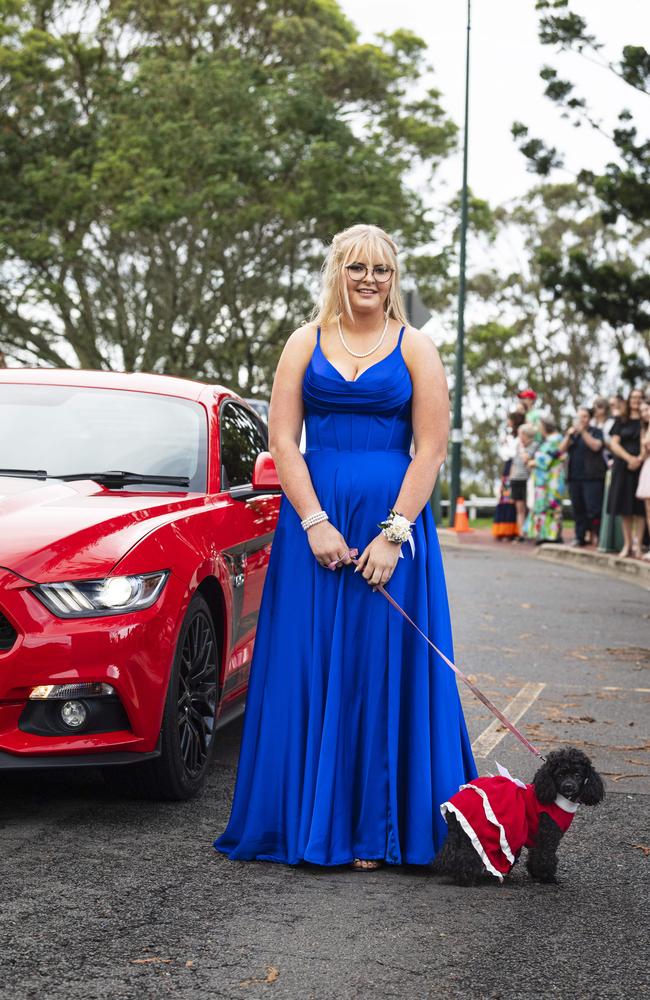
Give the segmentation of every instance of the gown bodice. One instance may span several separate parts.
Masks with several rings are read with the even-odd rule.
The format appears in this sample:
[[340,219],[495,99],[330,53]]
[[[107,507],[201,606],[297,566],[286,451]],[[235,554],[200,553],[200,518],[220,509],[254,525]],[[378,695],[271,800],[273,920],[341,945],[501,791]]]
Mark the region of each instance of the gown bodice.
[[327,449],[361,451],[397,451],[409,453],[412,436],[411,406],[412,394],[412,383],[409,371],[401,352],[401,343],[405,327],[401,328],[397,345],[389,354],[366,369],[354,380],[346,380],[326,357],[321,348],[319,326],[315,346],[303,378],[302,395],[305,413],[306,453]]

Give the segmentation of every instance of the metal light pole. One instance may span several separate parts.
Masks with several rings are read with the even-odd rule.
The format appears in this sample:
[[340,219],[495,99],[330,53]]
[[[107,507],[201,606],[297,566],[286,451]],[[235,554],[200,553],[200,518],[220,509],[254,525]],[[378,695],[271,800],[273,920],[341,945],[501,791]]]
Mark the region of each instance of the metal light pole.
[[469,101],[470,35],[471,25],[471,0],[467,4],[466,78],[465,85],[464,145],[463,154],[463,176],[461,196],[460,265],[457,333],[453,411],[453,418],[451,434],[451,469],[449,523],[453,526],[455,515],[456,504],[460,491],[461,450],[463,437],[462,428],[462,407],[464,364],[464,340],[465,328],[464,321],[466,278],[466,246],[468,215],[468,135]]

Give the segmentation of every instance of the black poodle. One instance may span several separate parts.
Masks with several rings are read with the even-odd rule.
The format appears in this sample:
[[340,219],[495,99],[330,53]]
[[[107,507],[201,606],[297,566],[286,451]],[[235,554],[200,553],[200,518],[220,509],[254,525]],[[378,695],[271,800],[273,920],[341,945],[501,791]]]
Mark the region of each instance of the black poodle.
[[502,880],[512,868],[524,846],[528,847],[527,868],[533,880],[545,883],[556,883],[557,848],[579,805],[596,806],[604,797],[604,784],[588,757],[581,750],[572,747],[551,752],[529,785],[504,776],[478,778],[465,785],[440,808],[448,824],[448,835],[433,863],[434,874],[451,876],[456,884],[465,886],[478,884],[487,873]]

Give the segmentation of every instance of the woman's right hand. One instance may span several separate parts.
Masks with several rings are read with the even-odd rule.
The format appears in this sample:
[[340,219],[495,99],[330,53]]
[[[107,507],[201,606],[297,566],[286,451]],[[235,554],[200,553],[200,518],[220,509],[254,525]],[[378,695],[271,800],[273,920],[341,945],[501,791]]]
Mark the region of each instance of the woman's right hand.
[[339,563],[348,564],[352,562],[351,555],[358,555],[358,549],[350,549],[341,533],[328,521],[321,521],[307,529],[308,542],[317,561],[325,568],[329,568],[329,563],[336,562],[337,566],[332,568],[338,568]]

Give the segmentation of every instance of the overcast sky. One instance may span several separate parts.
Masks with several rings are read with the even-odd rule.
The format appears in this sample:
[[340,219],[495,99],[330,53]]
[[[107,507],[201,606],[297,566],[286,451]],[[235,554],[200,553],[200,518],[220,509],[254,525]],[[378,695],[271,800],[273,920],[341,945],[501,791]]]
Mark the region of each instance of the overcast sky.
[[[553,64],[563,77],[575,82],[579,96],[586,96],[597,114],[611,124],[622,107],[627,106],[649,121],[650,100],[619,81],[612,73],[572,53],[559,54],[539,44],[534,0],[476,0],[472,3],[469,182],[476,195],[500,203],[523,193],[533,182],[533,175],[527,172],[524,159],[515,146],[510,133],[511,123],[517,119],[529,125],[532,135],[542,137],[566,153],[566,167],[574,172],[585,166],[599,167],[611,157],[611,144],[586,126],[577,130],[561,119],[556,106],[544,96],[538,69],[545,64]],[[460,127],[463,119],[466,0],[339,0],[341,7],[362,33],[363,40],[373,40],[374,33],[402,27],[415,31],[428,43],[429,61],[434,67],[433,83],[443,94],[443,105]],[[587,18],[589,30],[607,45],[602,54],[616,60],[625,44],[643,44],[650,48],[650,5],[647,0],[572,0],[571,9]],[[456,190],[460,185],[461,164],[458,158],[446,165],[438,177]],[[556,179],[569,178],[569,173],[558,174]],[[437,200],[435,191],[429,200]]]

